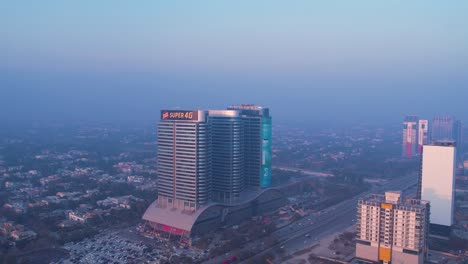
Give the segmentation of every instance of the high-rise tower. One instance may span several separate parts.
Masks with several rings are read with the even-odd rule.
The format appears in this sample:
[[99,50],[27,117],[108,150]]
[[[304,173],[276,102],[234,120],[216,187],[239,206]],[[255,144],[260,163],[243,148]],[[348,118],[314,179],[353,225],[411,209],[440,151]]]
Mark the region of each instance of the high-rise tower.
[[158,164],[157,168],[158,176],[158,202],[163,206],[172,207],[187,210],[195,210],[201,206],[209,202],[211,198],[211,139],[209,125],[207,122],[207,113],[203,111],[161,110],[161,119],[158,125],[158,145],[157,160]]
[[[454,124],[453,140],[456,141],[457,149],[459,150],[463,148],[463,132],[462,123],[460,120],[456,120]],[[461,154],[462,152],[460,151],[459,153]],[[461,156],[460,159],[462,158]]]
[[269,113],[269,109],[261,106],[246,104],[229,106],[228,109],[239,111],[242,121],[242,128],[243,132],[242,136],[244,171],[244,176],[246,187],[255,189],[260,188],[271,187],[271,152],[272,142],[271,138],[272,134],[272,119]]
[[414,116],[407,116],[404,121],[403,124],[403,133],[402,156],[408,158],[413,156],[417,154],[417,133],[418,121],[418,117]]
[[419,120],[418,121],[418,153],[419,155],[422,154],[423,145],[427,144],[429,143],[428,138],[428,127],[429,123],[428,120],[425,120],[421,119]]
[[218,202],[231,203],[239,199],[240,194],[245,188],[244,171],[245,169],[243,156],[245,147],[242,143],[243,131],[241,118],[238,111],[230,110],[209,110],[209,121],[211,132],[212,141],[211,148],[212,152],[213,192],[213,199]]
[[453,224],[454,208],[454,195],[456,148],[456,143],[453,141],[435,141],[428,145],[423,146],[422,165],[420,183],[420,192],[419,196],[424,200],[428,200],[431,204],[431,211],[430,222],[434,229],[447,230]]
[[436,116],[433,118],[432,127],[431,140],[435,141],[438,140],[456,140],[454,137],[454,129],[455,121],[453,116]]

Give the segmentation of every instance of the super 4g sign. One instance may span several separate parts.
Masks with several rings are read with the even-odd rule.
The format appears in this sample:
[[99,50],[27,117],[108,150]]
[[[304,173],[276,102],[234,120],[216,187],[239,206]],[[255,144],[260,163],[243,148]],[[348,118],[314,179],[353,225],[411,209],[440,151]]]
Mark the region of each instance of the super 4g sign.
[[161,119],[164,120],[198,120],[198,111],[191,111],[171,110],[162,110],[161,113]]

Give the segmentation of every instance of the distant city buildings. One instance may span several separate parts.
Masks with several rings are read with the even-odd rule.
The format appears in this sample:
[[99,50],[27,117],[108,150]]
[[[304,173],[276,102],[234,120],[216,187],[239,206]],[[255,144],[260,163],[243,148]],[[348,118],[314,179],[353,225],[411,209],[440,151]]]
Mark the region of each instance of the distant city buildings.
[[429,145],[425,145],[423,149],[422,164],[420,182],[420,186],[418,195],[421,199],[430,201],[431,205],[431,214],[430,218],[431,228],[431,233],[439,229],[444,232],[452,226],[454,214],[455,176],[456,154],[456,144],[454,141],[438,140]]
[[11,221],[6,221],[6,219],[2,218],[0,218],[0,237],[4,236],[11,240],[16,242],[23,241],[27,241],[35,239],[37,237],[37,233],[31,230],[28,230],[24,225],[16,224],[15,222]]
[[356,258],[365,263],[384,263],[401,264],[405,263],[424,264],[427,253],[427,238],[430,206],[428,201],[412,199],[403,199],[400,192],[385,192],[385,195],[371,195],[358,201],[357,211],[356,242]]
[[[402,141],[402,156],[408,158],[422,154],[423,145],[430,144],[431,141],[442,140],[451,140],[457,142],[457,146],[459,147],[463,144],[462,139],[462,124],[460,120],[455,120],[454,116],[435,116],[432,120],[432,124],[430,124],[428,119],[420,119],[416,116],[406,116],[403,123]],[[432,129],[428,129],[430,125]]]

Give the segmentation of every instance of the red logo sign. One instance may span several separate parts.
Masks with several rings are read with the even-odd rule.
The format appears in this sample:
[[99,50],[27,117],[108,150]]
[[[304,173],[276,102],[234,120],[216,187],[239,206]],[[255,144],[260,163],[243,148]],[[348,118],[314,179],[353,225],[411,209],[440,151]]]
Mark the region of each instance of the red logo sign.
[[168,119],[169,115],[169,113],[167,112],[163,112],[162,117],[162,119]]

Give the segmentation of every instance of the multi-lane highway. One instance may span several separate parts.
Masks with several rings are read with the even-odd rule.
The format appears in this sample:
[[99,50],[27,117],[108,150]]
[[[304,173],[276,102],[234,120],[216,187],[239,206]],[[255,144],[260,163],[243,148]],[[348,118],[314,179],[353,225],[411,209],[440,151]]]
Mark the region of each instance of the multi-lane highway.
[[386,191],[391,190],[405,190],[417,184],[417,177],[413,176],[407,176],[394,179],[380,186],[376,186],[369,191],[342,202],[336,205],[314,214],[303,218],[274,232],[272,236],[276,237],[279,242],[272,247],[264,249],[256,255],[242,262],[246,263],[250,260],[260,255],[276,251],[280,248],[284,248],[289,255],[295,252],[311,245],[322,238],[333,233],[341,231],[355,224],[356,210],[357,202],[360,197],[373,193],[382,194]]

